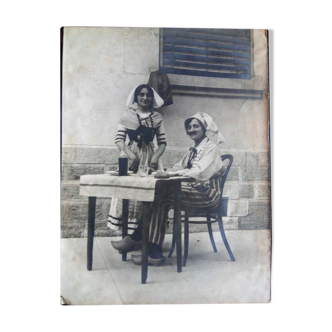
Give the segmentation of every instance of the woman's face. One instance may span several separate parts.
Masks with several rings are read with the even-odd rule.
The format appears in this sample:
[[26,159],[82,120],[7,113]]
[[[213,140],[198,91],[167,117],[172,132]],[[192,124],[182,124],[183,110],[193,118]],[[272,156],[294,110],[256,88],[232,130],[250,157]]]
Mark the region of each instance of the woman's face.
[[146,108],[150,106],[152,101],[153,96],[152,96],[148,90],[149,89],[143,88],[139,93],[137,96],[138,105],[144,108]]
[[204,136],[204,132],[202,127],[197,119],[194,119],[188,124],[187,129],[187,133],[190,138],[195,141],[197,141],[201,140]]

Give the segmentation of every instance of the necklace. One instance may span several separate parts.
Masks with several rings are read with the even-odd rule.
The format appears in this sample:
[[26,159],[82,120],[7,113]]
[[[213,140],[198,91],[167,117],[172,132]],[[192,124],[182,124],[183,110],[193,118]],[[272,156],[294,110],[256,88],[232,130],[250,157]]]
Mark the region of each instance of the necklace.
[[[153,127],[154,129],[154,124],[152,116],[153,112],[151,109],[149,117],[150,119],[152,129]],[[141,120],[141,119],[140,115],[136,112],[137,117],[139,121],[140,125],[142,125]],[[145,118],[146,127],[149,127],[149,125],[147,121],[147,118]]]

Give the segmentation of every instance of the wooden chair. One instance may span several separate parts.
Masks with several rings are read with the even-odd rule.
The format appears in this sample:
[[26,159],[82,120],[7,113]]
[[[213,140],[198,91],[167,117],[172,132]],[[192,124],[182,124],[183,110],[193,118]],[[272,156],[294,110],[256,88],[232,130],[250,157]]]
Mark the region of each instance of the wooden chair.
[[[232,261],[235,261],[235,259],[229,245],[224,231],[222,217],[227,215],[228,197],[222,197],[224,185],[232,164],[233,160],[233,156],[228,154],[221,156],[222,161],[228,160],[227,168],[226,171],[222,177],[222,180],[220,186],[220,198],[219,205],[215,209],[197,208],[192,208],[184,207],[180,209],[185,212],[184,215],[184,219],[181,215],[181,221],[184,222],[184,251],[183,266],[185,266],[187,261],[189,244],[189,224],[207,224],[210,240],[215,253],[217,250],[213,236],[211,223],[218,222],[220,233],[223,240],[225,246]],[[173,233],[172,246],[170,251],[168,257],[172,256],[175,246],[174,231]],[[197,219],[192,220],[191,218],[201,218]],[[200,220],[204,218],[205,220]]]

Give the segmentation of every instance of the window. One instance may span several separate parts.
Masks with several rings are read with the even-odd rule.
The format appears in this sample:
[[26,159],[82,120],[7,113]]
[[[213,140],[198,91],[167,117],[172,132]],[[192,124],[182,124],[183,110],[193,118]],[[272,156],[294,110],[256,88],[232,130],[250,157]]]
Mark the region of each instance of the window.
[[164,72],[174,74],[210,77],[230,78],[239,79],[251,79],[251,43],[250,30],[220,29],[190,29],[162,28],[160,35],[160,69]]

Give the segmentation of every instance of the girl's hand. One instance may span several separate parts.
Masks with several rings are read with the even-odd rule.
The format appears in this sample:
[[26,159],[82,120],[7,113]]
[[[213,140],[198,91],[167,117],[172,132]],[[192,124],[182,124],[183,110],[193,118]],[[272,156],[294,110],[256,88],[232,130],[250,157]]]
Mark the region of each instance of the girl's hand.
[[138,157],[135,156],[135,159],[130,161],[129,170],[129,171],[133,171],[133,173],[137,173],[138,171],[139,161]]
[[154,156],[153,155],[149,164],[149,166],[152,172],[153,171],[157,171],[158,169],[158,162],[159,158]]

